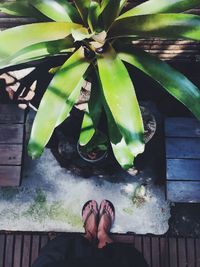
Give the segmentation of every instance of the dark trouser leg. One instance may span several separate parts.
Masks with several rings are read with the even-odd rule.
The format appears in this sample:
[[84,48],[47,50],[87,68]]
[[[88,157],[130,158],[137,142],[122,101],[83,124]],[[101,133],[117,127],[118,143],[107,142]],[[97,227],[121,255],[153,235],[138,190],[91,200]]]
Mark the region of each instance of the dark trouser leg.
[[70,259],[75,258],[83,257],[83,255],[87,255],[88,257],[92,256],[93,252],[93,249],[91,245],[88,240],[81,236],[70,236],[66,234],[61,234],[54,239],[49,242],[41,251],[39,256],[36,260],[32,266],[33,267],[39,267],[54,266],[54,263],[59,262],[64,262]]
[[67,252],[70,248],[71,241],[71,237],[68,236],[64,234],[61,234],[54,239],[49,242],[41,251],[39,256],[33,264],[32,267],[42,267],[46,265],[57,261],[61,261],[65,260],[67,256]]
[[148,267],[148,265],[145,260],[141,253],[132,246],[134,245],[122,243],[109,243],[111,244],[107,244],[102,250],[106,259],[107,259],[115,265],[113,266],[133,267]]

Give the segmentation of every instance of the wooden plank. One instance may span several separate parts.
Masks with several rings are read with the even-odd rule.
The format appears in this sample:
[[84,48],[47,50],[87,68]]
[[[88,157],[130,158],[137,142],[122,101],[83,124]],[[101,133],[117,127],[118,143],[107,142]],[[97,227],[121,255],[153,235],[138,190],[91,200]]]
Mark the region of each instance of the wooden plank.
[[200,181],[200,160],[192,159],[167,159],[166,163],[167,165],[167,179],[170,180],[187,180]]
[[5,234],[0,234],[0,267],[4,267],[4,257],[5,243]]
[[111,234],[111,238],[115,241],[114,242],[130,243],[133,244],[134,242],[134,236],[132,235],[118,234],[114,234],[112,236]]
[[195,254],[194,239],[192,238],[187,238],[187,260],[188,262],[187,267],[195,267]]
[[39,240],[40,242],[39,237],[39,235],[33,235],[32,238],[31,253],[31,264],[33,264],[33,262],[37,259],[39,252]]
[[21,165],[22,158],[22,154],[23,148],[21,144],[19,145],[2,145],[1,143],[0,148],[0,165]]
[[11,123],[15,124],[22,123],[22,125],[25,121],[25,114],[24,110],[21,109],[16,105],[9,104],[11,105],[4,104],[0,104],[0,124]]
[[196,203],[200,202],[200,182],[194,181],[189,182],[183,181],[168,181],[167,184],[167,199],[173,202],[181,202],[185,203],[188,202],[192,202]]
[[151,266],[151,238],[147,236],[143,236],[143,253],[144,257],[146,260],[149,266]]
[[178,238],[178,259],[179,267],[186,267],[187,265],[186,250],[186,239],[184,238]]
[[200,239],[196,239],[195,242],[195,247],[196,261],[196,267],[200,267]]
[[169,267],[169,254],[168,239],[167,237],[161,237],[160,240],[160,255],[161,267]]
[[139,236],[136,235],[134,239],[134,247],[140,252],[142,252],[142,238],[143,237]]
[[159,238],[157,237],[152,237],[151,241],[152,249],[152,267],[160,267],[160,253],[159,242]]
[[6,242],[5,257],[5,266],[8,267],[12,267],[13,259],[13,248],[14,244],[13,242],[14,240],[14,236],[10,234],[6,235]]
[[167,158],[184,159],[200,159],[200,138],[166,138],[166,156]]
[[170,267],[178,267],[177,260],[178,255],[177,254],[177,245],[176,238],[169,238],[169,259]]
[[165,135],[168,137],[200,137],[200,121],[196,120],[198,119],[190,118],[182,118],[178,117],[180,118],[167,118],[165,121]]
[[22,242],[23,236],[20,234],[16,234],[15,237],[14,253],[13,267],[21,267],[21,261],[22,257],[21,259],[22,253]]
[[7,125],[8,124],[2,125],[1,123],[0,128],[0,144],[22,144],[23,142],[23,136],[24,128],[23,124]]
[[21,181],[21,166],[0,166],[0,186],[19,186]]
[[45,235],[41,235],[40,238],[40,249],[39,247],[40,251],[42,247],[43,248],[48,242],[48,236],[46,233]]
[[30,265],[30,251],[31,239],[31,235],[26,235],[28,234],[24,235],[23,246],[22,259],[22,263],[21,267],[29,267]]

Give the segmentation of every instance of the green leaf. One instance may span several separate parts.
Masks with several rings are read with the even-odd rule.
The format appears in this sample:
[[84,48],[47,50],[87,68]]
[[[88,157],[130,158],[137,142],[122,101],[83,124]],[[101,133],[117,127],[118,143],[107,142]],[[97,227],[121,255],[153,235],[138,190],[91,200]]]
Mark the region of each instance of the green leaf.
[[120,3],[120,7],[119,11],[121,12],[124,6],[126,5],[127,1],[128,0],[121,0]]
[[129,63],[133,65],[157,81],[159,83],[172,95],[181,102],[200,120],[200,90],[190,81],[182,74],[171,67],[167,63],[163,62],[157,58],[139,49],[133,48],[123,47],[125,48],[120,49],[119,57],[124,61]]
[[97,2],[93,1],[91,1],[88,14],[88,24],[89,26],[91,31],[94,32],[97,25],[100,13],[100,6]]
[[116,159],[123,169],[127,170],[133,166],[134,159],[134,155],[131,152],[125,141],[124,137],[121,134],[117,125],[116,124],[111,112],[104,97],[103,98],[103,102],[104,108],[106,112],[109,137],[114,155]]
[[48,17],[55,21],[60,22],[80,22],[80,17],[75,7],[66,0],[32,0],[31,2],[31,6],[32,5],[43,14]]
[[129,148],[134,156],[144,151],[144,142],[143,137],[144,131],[142,119],[140,110],[132,82],[129,76],[128,72],[126,68],[112,47],[110,46],[105,53],[99,55],[97,59],[98,67],[104,96],[109,108],[116,123]]
[[19,51],[10,57],[8,57],[4,60],[0,62],[0,68],[4,68],[10,66],[12,66],[25,63],[32,61],[38,60],[45,57],[50,56],[61,54],[65,54],[69,52],[73,52],[74,48],[73,47],[74,43],[72,38],[69,37],[64,39],[55,41],[44,42],[32,45],[24,48]]
[[[85,60],[83,48],[81,47],[67,60],[55,75],[48,87],[42,99],[37,113],[33,125],[31,135],[28,147],[29,154],[34,158],[39,157],[42,153],[45,146],[49,140],[56,126],[63,121],[64,117],[68,115],[66,111],[68,107],[65,106],[69,104],[71,108],[73,104],[72,100],[74,101],[71,96],[76,89],[80,84],[83,76],[90,64],[89,62]],[[70,109],[69,107],[68,113]]]
[[6,2],[0,3],[0,12],[5,13],[11,15],[17,16],[32,17],[30,18],[44,19],[45,17],[39,12],[32,7],[28,2],[29,1],[20,1],[18,2]]
[[81,27],[79,24],[70,23],[54,22],[49,22],[45,23],[36,23],[29,25],[20,26],[0,32],[0,60],[2,60],[17,53],[20,50],[26,47],[37,43],[56,40],[62,39],[66,37],[71,34],[71,30]]
[[97,72],[96,88],[99,90],[97,91],[102,93],[100,97],[106,113],[107,119],[107,123],[108,127],[109,137],[114,155],[116,159],[123,169],[128,169],[133,166],[134,157],[131,152],[127,145],[116,124],[103,94],[103,91],[98,73]]
[[152,15],[144,15],[126,18],[118,20],[114,23],[108,35],[109,38],[124,37],[132,37],[136,36],[141,38],[157,37],[169,39],[176,38],[180,38],[196,40],[200,40],[200,16],[187,14],[154,14]]
[[200,4],[199,0],[151,0],[143,3],[135,7],[124,13],[116,19],[120,19],[138,15],[143,15],[159,13],[176,13],[183,12],[190,9],[200,6]]
[[86,145],[92,138],[97,129],[101,114],[102,110],[101,94],[100,93],[96,79],[92,82],[92,85],[91,94],[87,107],[86,112],[85,112],[81,128],[81,132],[79,140],[80,145]]
[[66,118],[68,117],[71,110],[73,106],[78,98],[80,94],[80,92],[84,82],[84,80],[82,77],[80,81],[78,84],[69,96],[67,100],[66,101],[65,106],[59,116],[56,123],[56,127],[62,123],[63,123]]
[[86,28],[82,27],[83,28],[80,28],[72,30],[72,35],[74,39],[74,41],[81,41],[85,39],[89,38],[94,34],[89,34],[88,30]]
[[120,0],[103,0],[102,3],[102,7],[104,7],[103,11],[101,12],[102,18],[103,16],[104,28],[106,30],[108,30],[111,25],[118,15],[120,10]]
[[87,24],[88,13],[90,6],[90,0],[74,0],[74,2],[78,10],[83,21],[86,26]]

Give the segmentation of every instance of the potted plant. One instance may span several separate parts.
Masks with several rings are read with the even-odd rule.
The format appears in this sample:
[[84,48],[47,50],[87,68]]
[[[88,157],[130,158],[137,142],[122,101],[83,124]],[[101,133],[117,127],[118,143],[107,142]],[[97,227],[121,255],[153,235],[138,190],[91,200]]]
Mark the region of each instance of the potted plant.
[[66,119],[78,97],[83,83],[88,76],[92,77],[92,88],[89,102],[83,121],[80,136],[80,146],[87,145],[98,131],[98,124],[102,110],[106,112],[109,138],[115,157],[122,167],[126,169],[132,166],[136,156],[144,151],[144,129],[140,110],[132,81],[126,67],[127,63],[136,67],[157,81],[171,94],[185,105],[196,117],[200,120],[200,90],[183,75],[175,70],[166,63],[151,55],[133,46],[131,41],[136,39],[156,37],[167,38],[180,38],[200,41],[200,16],[180,13],[199,5],[199,0],[149,0],[124,12],[125,0],[75,0],[71,2],[66,0],[41,0],[23,1],[19,0],[14,3],[10,2],[0,3],[0,10],[13,15],[34,17],[45,22],[38,22],[6,30],[0,33],[0,68],[8,67],[49,57],[63,56],[66,60],[63,65],[55,69],[55,73],[41,101],[33,126],[28,148],[29,153],[34,159],[41,155],[55,128]]

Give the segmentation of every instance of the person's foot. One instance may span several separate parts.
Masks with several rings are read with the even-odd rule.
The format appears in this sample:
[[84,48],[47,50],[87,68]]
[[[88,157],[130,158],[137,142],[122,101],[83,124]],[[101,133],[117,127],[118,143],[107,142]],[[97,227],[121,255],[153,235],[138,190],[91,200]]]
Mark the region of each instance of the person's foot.
[[110,201],[106,200],[103,200],[100,205],[99,214],[99,223],[98,228],[97,237],[99,241],[98,248],[102,248],[108,243],[112,243],[113,241],[109,236],[110,230],[114,222],[115,216],[115,210],[113,205]]
[[85,235],[84,235],[86,239],[87,239],[91,242],[95,242],[96,238],[97,238],[98,220],[98,205],[96,201],[95,200],[91,200],[87,202],[86,202],[82,210],[82,218],[84,223]]

